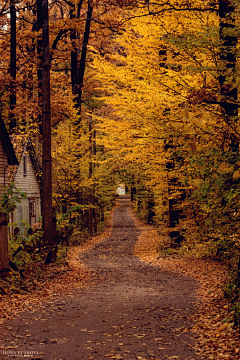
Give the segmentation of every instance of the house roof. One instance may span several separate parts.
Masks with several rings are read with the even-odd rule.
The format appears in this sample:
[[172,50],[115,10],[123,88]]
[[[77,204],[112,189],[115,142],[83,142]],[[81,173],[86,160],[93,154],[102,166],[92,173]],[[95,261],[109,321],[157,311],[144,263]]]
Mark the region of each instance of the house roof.
[[[35,152],[30,138],[28,134],[24,134],[20,135],[11,135],[10,137],[12,144],[14,150],[16,154],[16,156],[20,164],[22,158],[23,152],[27,150],[28,153],[35,171],[36,176],[40,184],[41,184],[41,169],[36,157]],[[10,181],[13,181],[17,171],[17,167],[11,167],[10,171],[9,172],[9,177]]]
[[0,116],[0,138],[4,149],[8,159],[8,164],[11,165],[18,165],[19,163],[14,151],[10,138],[4,123],[1,117],[1,113]]
[[28,135],[24,135],[14,134],[15,135],[10,135],[10,139],[14,150],[17,158],[19,162],[20,163],[23,153],[25,149],[24,149],[26,144],[27,146],[28,139]]

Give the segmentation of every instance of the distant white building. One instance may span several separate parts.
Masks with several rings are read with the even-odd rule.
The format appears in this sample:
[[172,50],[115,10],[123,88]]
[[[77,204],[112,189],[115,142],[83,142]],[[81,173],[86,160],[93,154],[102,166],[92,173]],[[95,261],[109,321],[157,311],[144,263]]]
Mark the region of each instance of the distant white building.
[[118,195],[125,195],[126,193],[125,184],[119,184],[116,192],[117,192]]

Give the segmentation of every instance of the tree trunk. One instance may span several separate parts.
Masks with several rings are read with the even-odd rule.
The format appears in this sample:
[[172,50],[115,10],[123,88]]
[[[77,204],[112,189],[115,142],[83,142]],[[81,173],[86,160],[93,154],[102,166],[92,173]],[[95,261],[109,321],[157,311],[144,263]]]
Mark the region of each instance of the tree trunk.
[[[92,118],[93,117],[89,116],[89,180],[91,181],[92,174],[93,170],[92,155],[92,148],[93,150],[92,141]],[[89,206],[90,204],[89,213],[89,232],[91,236],[93,233],[93,208],[90,206],[92,206],[94,202],[94,198],[92,186],[90,186],[89,193]]]
[[154,194],[149,191],[148,190],[147,202],[148,216],[147,220],[148,224],[153,222],[153,219],[156,214],[155,213],[154,206],[155,208]]
[[[236,5],[233,0],[219,0],[220,34],[220,71],[219,80],[221,95],[221,107],[223,111],[223,115],[227,124],[232,125],[236,124],[238,121],[238,107],[237,102],[238,98],[237,81],[237,73],[236,69],[237,59],[237,36],[233,33],[236,27],[235,20],[235,7]],[[235,156],[231,157],[234,165],[239,157],[239,139],[233,134],[228,134],[230,142],[230,149]],[[237,286],[240,287],[240,256],[239,259],[237,273]]]
[[[38,103],[39,109],[42,109],[42,47],[43,47],[41,34],[38,34],[37,39],[37,69],[38,89]],[[43,15],[42,4],[42,0],[37,0],[37,30],[38,32],[41,28],[42,30]],[[43,121],[42,116],[42,112],[40,112],[38,118],[38,124],[39,130],[41,135],[43,135],[42,122]]]
[[235,6],[232,0],[219,0],[219,6],[220,28],[219,30],[220,34],[220,70],[219,79],[221,95],[221,106],[226,122],[229,123],[236,122],[238,114],[237,98],[236,69],[236,57],[237,37],[234,35],[235,23],[234,15],[235,11]]
[[[94,206],[95,206],[93,210],[94,226],[94,231],[95,235],[97,233],[98,219],[98,213],[96,201],[96,192],[95,183],[93,186],[93,202]],[[92,136],[92,154],[94,157],[95,159],[96,151],[96,131],[97,130],[93,129]],[[93,168],[94,168],[94,163],[92,164]]]
[[93,8],[90,3],[90,1],[88,1],[88,6],[87,17],[85,27],[84,36],[83,40],[81,56],[78,72],[78,76],[77,80],[78,90],[77,105],[79,109],[79,113],[81,113],[82,92],[84,75],[85,71],[86,62],[87,48],[88,43],[89,39],[91,22],[92,16]]
[[[70,30],[70,38],[72,46],[71,55],[71,74],[72,90],[72,94],[76,96],[78,92],[77,85],[77,71],[78,63],[77,44],[77,32],[76,28],[74,28]],[[76,17],[74,13],[75,12],[75,8],[73,4],[72,5],[70,9],[70,19],[75,19]]]
[[55,251],[53,250],[54,242],[52,234],[52,186],[51,163],[51,119],[50,96],[50,66],[49,43],[49,34],[48,11],[48,0],[42,0],[42,12],[43,16],[42,31],[42,102],[43,137],[42,166],[42,178],[43,198],[42,211],[43,221],[44,239],[44,243],[51,247],[46,263],[55,261]]
[[[179,186],[177,178],[170,177],[171,172],[175,169],[175,163],[176,159],[174,159],[171,155],[169,160],[166,164],[167,177],[168,191],[168,225],[170,229],[169,235],[171,240],[171,244],[172,246],[179,245],[183,238],[178,230],[173,229],[176,228],[179,224],[179,208],[178,210],[179,200],[172,195],[176,192],[176,188]],[[165,145],[164,147],[166,151],[169,149],[174,149],[173,138],[171,135],[168,140],[165,140]]]
[[10,43],[10,73],[11,77],[10,90],[10,130],[11,132],[15,129],[16,125],[16,117],[14,112],[16,105],[16,13],[15,0],[11,0],[10,3],[10,26],[11,30]]
[[135,201],[136,197],[136,189],[134,180],[132,180],[131,185],[131,202]]

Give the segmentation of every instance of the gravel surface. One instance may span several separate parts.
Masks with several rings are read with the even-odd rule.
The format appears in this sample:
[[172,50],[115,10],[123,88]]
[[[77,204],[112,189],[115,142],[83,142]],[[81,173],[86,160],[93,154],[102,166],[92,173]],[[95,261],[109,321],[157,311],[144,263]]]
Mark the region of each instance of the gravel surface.
[[123,196],[119,200],[113,215],[113,228],[110,236],[79,256],[79,260],[85,263],[91,274],[92,284],[71,296],[65,297],[59,296],[45,303],[41,311],[35,311],[23,312],[18,319],[7,320],[4,325],[3,343],[6,347],[0,353],[0,359],[21,359],[25,357],[29,359],[55,360],[122,359],[130,360],[137,359],[149,359],[163,360],[167,359],[184,360],[200,360],[194,351],[194,337],[191,331],[192,324],[189,317],[196,309],[196,296],[197,284],[195,280],[172,272],[162,271],[158,268],[141,262],[133,254],[133,249],[140,233],[132,218],[129,210],[131,205],[129,199]]

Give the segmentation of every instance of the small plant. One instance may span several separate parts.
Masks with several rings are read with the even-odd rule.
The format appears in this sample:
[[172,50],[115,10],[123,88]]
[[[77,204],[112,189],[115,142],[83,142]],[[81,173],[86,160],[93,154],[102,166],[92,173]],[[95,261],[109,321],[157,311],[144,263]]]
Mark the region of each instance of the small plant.
[[21,189],[17,189],[14,182],[11,182],[8,186],[4,188],[4,191],[0,199],[0,212],[7,214],[9,217],[9,214],[14,213],[12,212],[16,209],[17,203],[21,202],[20,198],[27,198],[27,197],[26,193],[21,191]]

